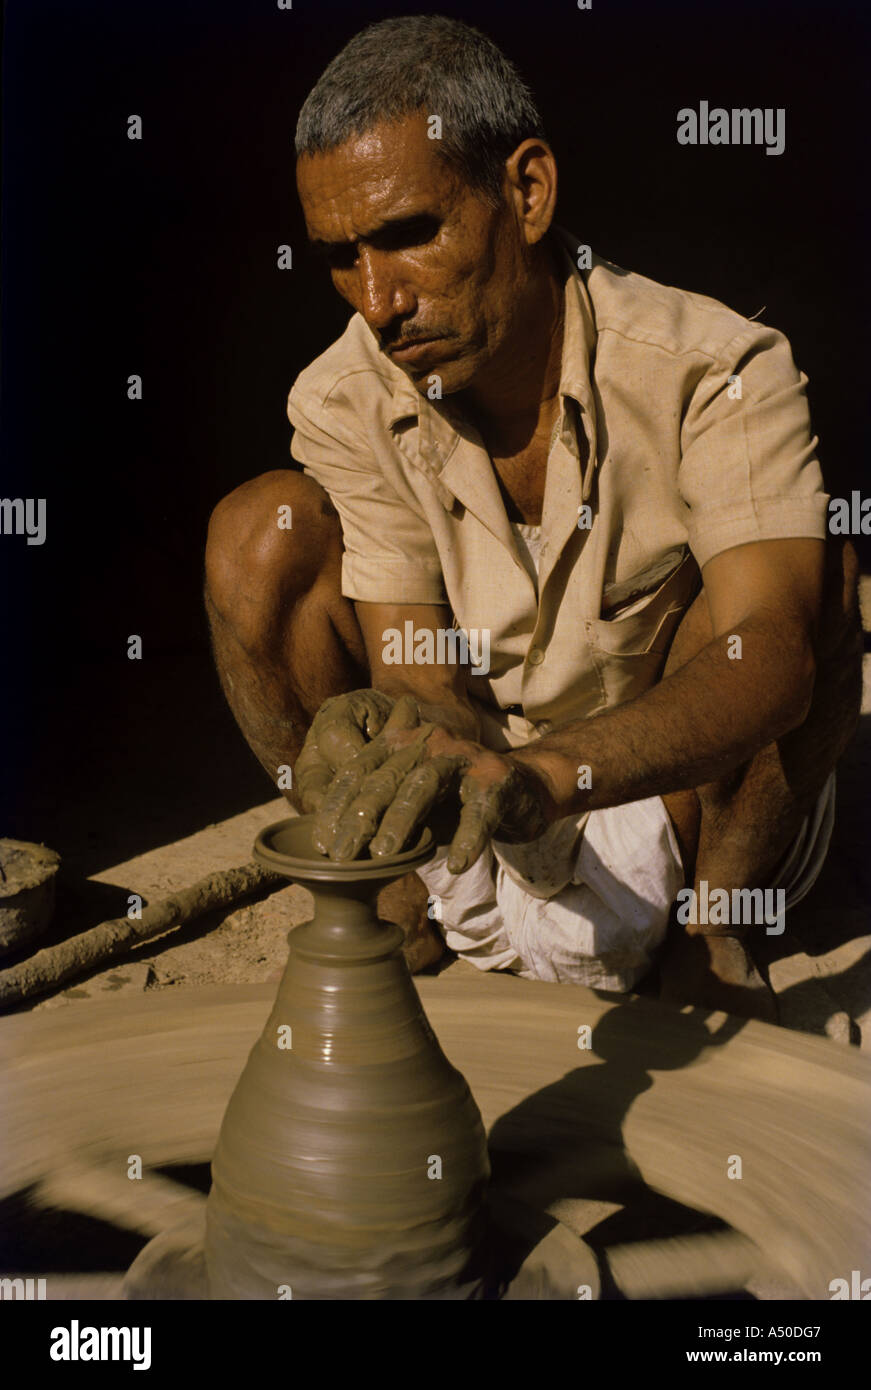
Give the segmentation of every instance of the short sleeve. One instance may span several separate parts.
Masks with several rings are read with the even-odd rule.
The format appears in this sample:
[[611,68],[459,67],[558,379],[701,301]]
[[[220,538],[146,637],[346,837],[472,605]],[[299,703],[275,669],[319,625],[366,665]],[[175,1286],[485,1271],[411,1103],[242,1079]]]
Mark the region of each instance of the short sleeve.
[[806,392],[807,378],[796,369],[788,341],[779,331],[753,324],[730,342],[697,381],[683,419],[678,488],[689,510],[689,544],[700,567],[719,552],[751,541],[796,537],[827,537],[827,498],[816,453],[817,438],[812,436]]
[[423,515],[415,509],[413,493],[403,498],[376,461],[373,448],[342,419],[308,400],[303,404],[295,390],[291,390],[286,411],[294,429],[290,453],[327,492],[340,517],[343,532],[342,593],[355,600],[383,603],[442,604],[446,602],[442,570],[432,533]]

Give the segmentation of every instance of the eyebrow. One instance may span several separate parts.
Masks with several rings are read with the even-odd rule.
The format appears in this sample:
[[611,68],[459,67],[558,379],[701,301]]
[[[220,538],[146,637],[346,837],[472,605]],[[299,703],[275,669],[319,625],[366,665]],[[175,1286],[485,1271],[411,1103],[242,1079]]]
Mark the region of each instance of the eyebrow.
[[367,241],[377,244],[379,238],[409,232],[429,222],[436,223],[438,219],[433,213],[422,212],[416,214],[387,220],[368,233],[351,240],[334,242],[313,238],[309,239],[309,246],[312,252],[321,258],[355,245],[360,241]]

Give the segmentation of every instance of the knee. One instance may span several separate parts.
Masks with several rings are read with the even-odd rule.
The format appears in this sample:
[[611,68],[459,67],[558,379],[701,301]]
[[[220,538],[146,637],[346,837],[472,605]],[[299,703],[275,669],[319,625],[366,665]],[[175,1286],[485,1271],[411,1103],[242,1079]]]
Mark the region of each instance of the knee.
[[223,619],[233,624],[256,609],[261,612],[282,608],[311,589],[327,563],[341,553],[341,524],[327,494],[313,479],[293,470],[274,470],[243,483],[219,502],[210,517],[205,552],[206,598]]

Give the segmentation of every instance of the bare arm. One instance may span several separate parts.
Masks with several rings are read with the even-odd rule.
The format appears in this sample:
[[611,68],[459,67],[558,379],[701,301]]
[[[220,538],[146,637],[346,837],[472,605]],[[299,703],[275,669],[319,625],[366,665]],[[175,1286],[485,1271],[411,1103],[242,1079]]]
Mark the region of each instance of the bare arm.
[[[422,634],[433,633],[432,651],[446,653],[447,644],[438,642],[437,633],[451,627],[451,611],[444,605],[389,605],[355,602],[370,669],[372,688],[350,693],[327,702],[318,713],[297,764],[299,782],[304,782],[307,793],[304,807],[318,811],[312,839],[317,847],[339,859],[353,858],[376,833],[382,813],[395,801],[395,816],[400,820],[399,841],[404,841],[419,818],[412,806],[406,811],[401,792],[409,775],[428,759],[430,737],[441,738],[452,751],[460,746],[479,750],[480,721],[466,693],[465,672],[458,662],[448,660],[417,663],[412,659]],[[426,808],[444,791],[458,765],[456,757],[430,763],[423,776],[427,787]],[[389,852],[390,824],[380,852]],[[403,660],[396,663],[397,645]]]
[[[638,698],[590,719],[574,722],[511,755],[513,761],[529,768],[544,786],[550,818],[702,785],[740,765],[768,744],[802,723],[807,714],[814,684],[814,642],[822,592],[824,541],[812,539],[787,539],[748,543],[717,555],[704,567],[703,578],[714,637],[691,661]],[[580,766],[590,767],[590,788],[578,787]]]
[[371,672],[372,686],[394,699],[407,694],[415,698],[423,720],[441,726],[455,737],[477,741],[480,734],[480,721],[468,697],[465,670],[456,662],[421,664],[384,664],[385,631],[396,628],[402,634],[406,622],[410,621],[415,631],[428,630],[434,633],[452,627],[452,613],[446,605],[386,605],[367,602],[355,602],[355,608],[365,644]]
[[[814,641],[822,590],[824,542],[804,539],[760,542],[726,551],[705,565],[703,575],[714,637],[691,661],[637,699],[592,718],[579,720],[509,755],[491,752],[466,735],[455,735],[441,719],[441,727],[401,731],[349,762],[337,807],[340,815],[327,829],[321,848],[339,858],[351,858],[368,839],[372,854],[389,854],[402,846],[455,779],[463,809],[447,863],[456,874],[474,862],[491,837],[519,841],[536,838],[554,818],[702,785],[734,768],[805,720],[814,685]],[[426,695],[433,692],[431,668],[420,676],[403,667],[401,693]],[[464,702],[443,671],[435,708],[461,711]],[[591,768],[590,788],[578,786],[580,766]],[[384,774],[364,787],[364,778],[377,768]],[[382,630],[372,624],[369,640],[381,640]]]

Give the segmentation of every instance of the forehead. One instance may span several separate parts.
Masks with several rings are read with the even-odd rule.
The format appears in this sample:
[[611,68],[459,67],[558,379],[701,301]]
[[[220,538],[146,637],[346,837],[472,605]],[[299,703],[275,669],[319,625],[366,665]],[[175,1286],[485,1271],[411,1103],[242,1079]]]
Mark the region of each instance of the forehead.
[[327,153],[302,156],[297,163],[297,183],[309,233],[313,239],[327,241],[344,240],[353,235],[363,236],[388,222],[422,212],[444,211],[461,195],[463,186],[456,172],[439,156],[436,141],[428,139],[426,117],[420,114],[389,124],[381,124]]

